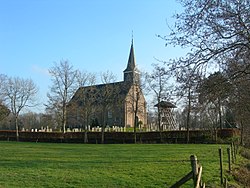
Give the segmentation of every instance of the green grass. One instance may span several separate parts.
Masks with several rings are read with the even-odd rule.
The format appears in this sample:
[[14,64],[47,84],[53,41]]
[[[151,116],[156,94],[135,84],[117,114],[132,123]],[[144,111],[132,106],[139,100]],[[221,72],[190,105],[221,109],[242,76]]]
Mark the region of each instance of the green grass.
[[[5,142],[0,142],[0,188],[17,187],[112,187],[168,187],[173,184],[191,170],[189,158],[191,154],[195,154],[203,167],[203,179],[208,185],[218,186],[220,181],[219,174],[219,166],[218,149],[221,145],[165,145],[161,144],[157,145],[142,144],[136,145],[96,145],[74,144],[27,143]],[[192,187],[192,181],[190,181],[182,187]],[[226,145],[222,145],[225,154],[224,161],[226,161]],[[224,167],[227,168],[226,162]]]

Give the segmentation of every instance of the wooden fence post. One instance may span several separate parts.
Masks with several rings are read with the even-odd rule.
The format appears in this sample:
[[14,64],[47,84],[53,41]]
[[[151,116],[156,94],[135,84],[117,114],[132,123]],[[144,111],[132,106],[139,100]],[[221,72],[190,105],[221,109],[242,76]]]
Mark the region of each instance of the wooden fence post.
[[228,188],[228,182],[226,178],[224,178],[224,188]]
[[221,182],[221,186],[223,183],[223,165],[222,152],[222,148],[219,148],[219,152],[220,162],[220,174]]
[[197,180],[195,187],[196,188],[200,188],[201,185],[202,187],[201,175],[202,177],[202,166],[200,166],[198,171]]
[[191,155],[190,158],[191,164],[193,175],[194,188],[196,186],[198,171],[197,157],[195,155]]
[[232,158],[231,156],[232,162],[233,164],[234,162],[234,152],[233,148],[234,150],[233,143],[231,143],[231,154]]
[[229,173],[231,173],[231,151],[229,146],[227,149],[228,159],[228,163]]
[[236,150],[236,146],[234,142],[233,141],[234,151],[234,160],[236,164],[236,154],[237,154]]
[[191,155],[190,158],[192,171],[191,171],[178,181],[173,185],[169,188],[178,188],[185,183],[191,179],[193,179],[194,187],[195,188],[201,188],[199,187],[205,188],[205,183],[202,184],[202,180],[201,182],[202,176],[202,166],[199,166],[197,162],[198,161],[196,156],[195,155]]

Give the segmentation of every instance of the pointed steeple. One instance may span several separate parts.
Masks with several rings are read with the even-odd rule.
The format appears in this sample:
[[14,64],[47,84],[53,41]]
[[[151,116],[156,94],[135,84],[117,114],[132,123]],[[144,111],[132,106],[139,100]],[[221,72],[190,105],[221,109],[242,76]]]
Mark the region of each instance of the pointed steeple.
[[127,67],[124,71],[124,73],[127,72],[132,71],[136,68],[135,59],[134,52],[133,43],[133,39],[132,39],[130,51],[128,62]]
[[123,72],[124,72],[124,81],[129,82],[133,84],[136,84],[134,83],[138,82],[139,76],[139,74],[137,70],[136,65],[134,50],[133,43],[133,37],[132,39],[131,46],[128,60],[127,67]]

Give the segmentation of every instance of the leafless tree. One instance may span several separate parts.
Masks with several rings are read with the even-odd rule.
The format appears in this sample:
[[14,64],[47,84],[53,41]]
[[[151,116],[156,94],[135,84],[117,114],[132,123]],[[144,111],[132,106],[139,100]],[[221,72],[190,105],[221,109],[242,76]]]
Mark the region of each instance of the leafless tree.
[[[242,145],[246,144],[250,147],[250,138],[249,140],[250,127],[248,122],[250,121],[250,95],[249,97],[250,89],[250,74],[242,74],[243,70],[245,72],[250,72],[250,68],[249,66],[246,70],[245,64],[246,65],[245,63],[240,63],[233,61],[231,61],[227,71],[228,77],[230,78],[229,81],[231,84],[231,94],[229,97],[229,107],[233,112],[235,116],[237,124],[241,130],[241,140],[240,140]],[[236,71],[239,74],[235,74]]]
[[160,132],[161,142],[162,140],[162,128],[161,113],[161,109],[160,105],[159,105],[161,101],[165,100],[169,101],[171,98],[172,85],[170,84],[171,72],[165,67],[158,64],[152,64],[153,68],[151,73],[146,73],[146,84],[148,88],[148,91],[152,91],[153,94],[156,99],[158,105],[157,106],[157,115],[158,129]]
[[237,58],[248,59],[250,52],[250,37],[249,39],[250,31],[250,0],[216,0],[218,1],[210,0],[180,0],[180,2],[183,6],[184,10],[182,13],[174,15],[176,21],[174,27],[170,27],[171,31],[167,36],[163,37],[166,41],[167,45],[186,47],[190,49],[186,56],[181,58],[174,62],[173,68],[192,65],[193,69],[199,69],[204,71],[208,66],[217,64],[222,67],[228,63],[228,59],[235,59]]
[[0,91],[4,88],[5,84],[8,79],[8,77],[6,75],[2,74],[0,74]]
[[35,102],[35,98],[39,89],[37,87],[31,79],[24,79],[16,77],[12,78],[11,77],[6,80],[4,87],[1,89],[1,93],[3,97],[4,95],[4,102],[10,109],[15,118],[16,136],[18,142],[19,138],[19,133],[18,118],[20,114],[21,111],[26,107],[33,107],[36,105]]
[[200,81],[200,74],[196,72],[193,71],[191,67],[182,67],[182,69],[176,70],[175,69],[176,82],[177,80],[176,89],[176,94],[180,99],[184,99],[186,106],[184,110],[186,113],[186,121],[187,139],[187,143],[189,143],[189,132],[190,126],[191,114],[192,110],[197,102],[198,98],[197,92],[196,92],[198,85]]
[[104,143],[104,137],[105,129],[107,125],[107,117],[106,112],[107,114],[109,110],[114,104],[115,98],[117,98],[119,91],[120,88],[115,84],[116,78],[116,77],[112,72],[108,71],[104,72],[103,72],[100,74],[103,85],[104,84],[100,92],[96,93],[96,98],[100,105],[100,109],[102,113],[102,134],[101,143]]
[[109,71],[103,72],[100,73],[101,80],[103,84],[112,83],[113,83],[117,80],[116,75],[112,72],[108,70]]
[[[74,103],[71,104],[71,111],[75,111],[77,113],[75,118],[78,124],[80,124],[84,129],[84,143],[87,143],[88,141],[88,137],[87,132],[88,134],[88,128],[90,120],[89,120],[94,110],[94,108],[92,104],[94,100],[93,99],[94,95],[92,95],[94,91],[90,91],[94,88],[90,87],[87,91],[86,90],[81,90],[81,87],[89,86],[93,86],[96,82],[96,75],[93,73],[89,73],[85,71],[78,71],[76,78],[79,89],[82,92],[78,92],[78,96],[74,96],[78,98],[77,99]],[[80,105],[79,101],[83,101]],[[86,92],[87,92],[89,93],[87,94]]]
[[0,103],[1,105],[3,101],[6,96],[5,95],[4,90],[7,85],[8,79],[7,75],[1,74],[0,75]]
[[5,97],[3,94],[4,94],[3,91],[4,87],[6,86],[7,76],[2,74],[0,74],[0,121],[2,120],[9,115],[10,111],[7,106],[6,107],[3,103],[3,101]]
[[3,104],[0,103],[0,121],[1,121],[5,118],[10,114],[10,110]]
[[78,88],[81,87],[89,85],[94,85],[96,82],[96,75],[94,73],[90,73],[86,71],[81,71],[77,70],[76,79],[76,83],[77,81]]
[[228,98],[231,93],[231,84],[229,83],[227,78],[220,72],[214,72],[216,73],[212,74],[207,78],[203,79],[199,87],[199,102],[203,104],[204,105],[208,105],[208,103],[212,103],[213,107],[218,113],[219,126],[221,130],[223,128],[222,111],[223,106],[225,106]]
[[24,130],[25,129],[30,129],[28,130],[35,129],[39,129],[43,127],[44,129],[47,125],[46,124],[44,128],[41,122],[41,114],[39,114],[32,112],[26,112],[28,113],[21,114],[19,119],[20,119],[21,123],[22,122]]
[[[250,63],[249,59],[250,53],[250,0],[219,0],[215,1],[211,0],[180,0],[180,2],[184,8],[183,12],[174,16],[176,20],[174,27],[170,27],[171,31],[167,36],[163,37],[166,41],[167,45],[181,46],[181,47],[190,49],[184,58],[182,57],[171,62],[173,64],[172,68],[176,69],[184,67],[190,67],[203,73],[212,66],[218,66],[222,72],[226,71],[228,76],[229,81],[233,83],[233,87],[234,91],[232,95],[233,99],[232,100],[231,107],[241,120],[241,125],[245,124],[248,114],[249,100],[245,92],[249,87],[248,82],[250,71]],[[242,126],[242,130],[247,127]]]
[[70,100],[74,94],[77,88],[76,80],[77,74],[77,72],[73,67],[68,61],[61,60],[59,64],[55,63],[54,66],[49,69],[49,74],[50,72],[52,82],[52,86],[50,87],[50,91],[47,95],[48,99],[48,104],[46,104],[46,107],[54,111],[61,122],[61,126],[64,134],[66,131],[67,109],[67,105]]
[[[151,73],[146,73],[146,83],[149,91],[152,91],[154,95],[154,98],[156,98],[158,104],[163,100],[170,100],[171,98],[171,90],[172,88],[170,82],[171,73],[164,67],[159,65],[160,64],[152,64],[153,68]],[[161,123],[160,113],[160,109],[158,106],[158,128],[160,132],[162,130]]]
[[[128,112],[132,114],[133,118],[134,139],[134,143],[137,143],[137,130],[139,123],[139,118],[142,117],[146,118],[146,110],[145,112],[146,106],[146,102],[143,94],[143,90],[145,87],[145,83],[141,78],[140,74],[138,73],[136,74],[138,74],[134,82],[125,82],[124,86],[128,93],[125,100],[126,100],[126,104]],[[143,123],[147,123],[145,122],[140,122]],[[142,121],[144,120],[143,118]]]

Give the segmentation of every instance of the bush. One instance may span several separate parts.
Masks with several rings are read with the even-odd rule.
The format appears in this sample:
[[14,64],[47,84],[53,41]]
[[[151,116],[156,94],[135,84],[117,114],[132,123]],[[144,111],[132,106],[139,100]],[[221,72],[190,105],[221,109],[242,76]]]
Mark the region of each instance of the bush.
[[[38,132],[20,131],[19,141],[40,142],[51,142],[82,143],[84,142],[85,134],[84,132],[68,132],[64,133],[60,132]],[[161,135],[163,143],[186,143],[187,131],[183,130],[179,131],[172,131],[156,132],[158,131],[152,132],[146,132],[137,130],[137,136],[138,142],[143,143],[161,143]],[[105,143],[133,143],[134,138],[133,127],[126,130],[132,129],[131,132],[105,132]],[[190,130],[190,143],[213,143],[213,140],[209,140],[210,131],[205,130]],[[101,132],[88,132],[87,135],[88,139],[88,143],[100,143],[102,136]],[[16,135],[15,131],[0,131],[0,140],[16,140]],[[234,135],[232,130],[225,129],[225,134],[230,137],[225,137],[218,143],[225,143],[223,140],[229,138]]]
[[250,150],[246,148],[242,148],[240,151],[240,154],[245,158],[250,160]]
[[246,186],[249,186],[250,184],[250,172],[246,167],[242,167],[240,168],[235,170],[233,174],[234,177],[237,181]]

